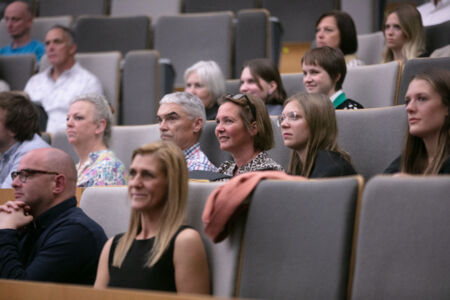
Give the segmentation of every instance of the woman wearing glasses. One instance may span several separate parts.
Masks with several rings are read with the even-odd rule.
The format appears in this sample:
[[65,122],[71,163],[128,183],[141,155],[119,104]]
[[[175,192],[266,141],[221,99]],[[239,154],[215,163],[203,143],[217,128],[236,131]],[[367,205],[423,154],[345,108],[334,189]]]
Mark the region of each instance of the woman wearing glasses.
[[292,149],[291,156],[287,173],[294,175],[300,175],[310,178],[333,177],[343,176],[356,174],[355,170],[350,162],[350,157],[337,146],[337,128],[334,106],[324,94],[313,94],[299,93],[292,96],[286,101],[283,111],[278,120],[278,124],[281,128],[283,139],[286,146]]
[[188,174],[184,155],[180,148],[171,142],[160,141],[140,147],[133,152],[129,175],[128,192],[131,209],[130,225],[127,232],[118,235],[107,241],[101,254],[94,288],[118,287],[166,291],[184,293],[210,293],[210,283],[207,259],[202,240],[198,232],[185,224],[186,205],[188,189]]
[[122,185],[126,184],[125,173],[125,166],[115,155],[112,151],[107,148],[111,134],[112,114],[108,102],[103,96],[97,95],[82,95],[74,100],[70,106],[66,121],[67,125],[66,130],[68,141],[72,144],[80,159],[77,165],[78,178],[77,185],[82,187],[112,185]]
[[234,160],[222,163],[218,171],[221,173],[231,176],[253,171],[276,170],[284,170],[281,166],[269,157],[266,151],[272,148],[274,143],[272,127],[270,119],[263,101],[260,99],[251,95],[243,94],[239,94],[234,96],[227,96],[222,99],[222,103],[219,108],[216,120],[217,125],[215,131],[216,136],[220,144],[220,149],[230,153]]

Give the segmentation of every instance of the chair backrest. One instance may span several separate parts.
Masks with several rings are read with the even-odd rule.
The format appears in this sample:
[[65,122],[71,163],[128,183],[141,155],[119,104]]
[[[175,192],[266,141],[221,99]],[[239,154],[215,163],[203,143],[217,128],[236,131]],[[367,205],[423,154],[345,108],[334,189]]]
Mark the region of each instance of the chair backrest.
[[207,198],[212,191],[222,183],[211,183],[189,182],[189,190],[187,210],[187,223],[195,228],[201,235],[205,246],[208,258],[212,285],[212,295],[222,297],[232,297],[234,293],[240,246],[242,234],[244,215],[235,221],[235,225],[226,239],[219,243],[215,244],[208,238],[204,232],[202,220],[202,214]]
[[175,69],[176,73],[175,86],[182,86],[184,81],[183,76],[186,69],[193,64],[200,60],[213,60],[218,64],[226,78],[230,78],[231,74],[231,68],[233,32],[233,27],[232,20],[234,15],[230,12],[219,12],[215,13],[184,14],[176,16],[161,16],[155,26],[154,35],[154,48],[159,51],[161,57],[170,59]]
[[139,147],[146,144],[156,141],[160,140],[159,128],[159,124],[152,124],[150,125],[124,126],[113,126],[111,140],[110,144],[110,148],[116,155],[124,164],[127,169],[128,169],[131,163],[131,157],[134,150]]
[[356,67],[347,69],[347,74],[343,84],[343,89],[347,97],[355,100],[360,103],[366,108],[389,106],[395,105],[395,101],[397,89],[400,67],[398,61],[389,62],[389,63]]
[[219,1],[201,0],[183,0],[183,12],[188,13],[208,12],[223,11],[232,11],[235,13],[242,9],[258,8],[259,6],[255,0],[223,0]]
[[[121,53],[117,51],[110,51],[112,52],[92,53],[77,53],[75,56],[76,61],[99,79],[102,85],[104,95],[114,108],[115,110],[115,118],[117,122],[119,111],[119,101],[120,79],[120,64],[122,57]],[[49,65],[49,63],[46,55],[44,55],[41,60],[40,65],[40,71],[45,70]]]
[[218,167],[223,162],[231,159],[231,155],[227,152],[221,150],[220,145],[215,135],[216,122],[211,120],[212,121],[205,121],[204,125],[200,139],[200,146],[202,150],[209,159],[214,165]]
[[290,149],[284,145],[284,141],[281,132],[281,128],[278,127],[277,122],[277,117],[273,116],[271,116],[271,123],[273,131],[274,141],[274,147],[268,151],[270,157],[274,160],[280,164],[287,170],[289,162],[291,149]]
[[[45,41],[45,36],[48,31],[52,26],[57,25],[62,25],[66,27],[71,27],[73,23],[73,17],[66,15],[67,16],[44,17],[38,17],[34,18],[33,23],[31,29],[31,38],[43,42]],[[7,30],[5,20],[1,18],[0,23],[0,47],[5,46],[11,43],[11,39]]]
[[76,38],[79,52],[91,52],[114,51],[121,51],[123,56],[129,51],[146,49],[150,49],[150,41],[151,23],[149,17],[145,16],[121,17],[99,16],[81,16],[76,20],[75,30]]
[[450,276],[450,257],[448,253],[448,246],[450,242],[450,221],[448,217],[450,213],[450,176],[430,177],[412,177],[394,178],[386,176],[381,176],[371,179],[368,183],[364,191],[357,229],[355,264],[353,275],[352,299],[447,299],[450,294],[450,287],[448,283]]
[[279,18],[284,30],[283,37],[283,41],[294,42],[301,42],[310,41],[314,38],[315,32],[315,24],[318,18],[323,12],[338,8],[337,6],[337,2],[333,0],[311,1],[283,0],[261,0],[261,6],[269,11],[271,15]]
[[159,62],[159,52],[152,50],[135,50],[127,53],[125,57],[125,62],[123,66],[122,92],[121,113],[120,124],[125,125],[139,125],[156,123],[156,115],[159,105],[161,85],[161,70]]
[[182,0],[111,0],[111,16],[130,16],[147,15],[151,20],[154,25],[158,19],[162,15],[175,15],[181,13],[182,7]]
[[424,27],[426,42],[426,47],[428,52],[431,53],[435,50],[444,46],[450,44],[450,34],[449,36],[450,28],[450,20],[439,24]]
[[54,133],[51,136],[51,146],[58,149],[62,150],[68,154],[73,160],[76,164],[79,160],[78,156],[74,148],[69,142],[65,131],[59,131]]
[[409,84],[413,77],[415,75],[428,69],[433,68],[441,68],[449,70],[450,68],[450,57],[442,57],[438,58],[419,58],[408,60],[405,64],[403,70],[398,93],[398,104],[405,104],[405,97]]
[[128,190],[126,186],[114,187],[90,187],[85,189],[81,197],[80,206],[86,214],[100,225],[104,230],[108,238],[112,237],[120,233],[127,231],[130,215],[130,207],[128,197]]
[[[239,93],[240,83],[240,79],[227,79],[225,83],[225,89],[227,94],[233,94],[231,95],[237,94]],[[237,77],[240,77],[240,73],[239,76]]]
[[236,16],[235,35],[234,48],[235,46],[234,73],[233,78],[239,78],[242,66],[248,60],[258,58],[270,58],[271,34],[269,18],[271,13],[265,9],[247,9],[245,10],[240,10]]
[[244,233],[239,279],[239,291],[237,296],[245,298],[286,299],[345,299],[350,263],[355,212],[363,179],[359,176],[305,181],[264,181],[259,184],[253,194],[250,204]]
[[11,90],[23,90],[28,80],[34,73],[36,58],[34,54],[24,54],[26,55],[8,56],[0,56],[0,78],[6,81],[9,85]]
[[39,0],[39,16],[51,16],[70,15],[75,18],[79,16],[84,14],[97,15],[105,15],[107,11],[108,0],[67,0],[63,1],[57,0]]
[[383,172],[395,158],[401,154],[404,138],[407,131],[407,125],[406,114],[404,106],[394,106],[390,107],[356,110],[337,110],[336,113],[338,129],[338,144],[342,149],[350,154],[353,165],[358,173],[362,175],[367,179],[375,175]]
[[288,74],[281,74],[281,79],[287,95],[288,98],[298,92],[305,92],[306,90],[303,83],[303,74],[301,73],[290,73]]
[[382,59],[382,53],[384,46],[384,36],[382,31],[379,31],[371,33],[365,34],[361,34],[357,36],[358,45],[358,49],[355,55],[367,65],[380,63]]

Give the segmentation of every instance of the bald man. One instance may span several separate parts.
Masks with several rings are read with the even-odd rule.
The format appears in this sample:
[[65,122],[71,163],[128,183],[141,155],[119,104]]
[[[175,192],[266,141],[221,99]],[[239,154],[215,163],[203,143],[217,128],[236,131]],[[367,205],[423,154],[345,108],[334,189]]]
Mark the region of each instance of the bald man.
[[63,151],[53,148],[43,148],[31,151],[23,156],[16,171],[11,174],[13,180],[12,185],[15,191],[15,201],[10,201],[0,207],[0,278],[84,284],[92,284],[95,278],[98,259],[102,248],[107,238],[102,228],[92,220],[79,208],[75,197],[77,173],[72,159]]
[[33,21],[33,16],[28,3],[21,1],[14,1],[6,7],[4,17],[8,33],[12,39],[11,44],[0,49],[0,55],[16,55],[34,53],[38,61],[40,60],[45,51],[45,47],[43,43],[31,38],[31,28]]

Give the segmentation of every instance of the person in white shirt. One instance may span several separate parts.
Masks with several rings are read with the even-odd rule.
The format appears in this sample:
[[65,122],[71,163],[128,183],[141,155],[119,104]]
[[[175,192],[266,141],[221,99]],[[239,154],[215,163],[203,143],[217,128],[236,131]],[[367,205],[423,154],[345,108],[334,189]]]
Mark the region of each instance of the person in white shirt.
[[52,133],[59,131],[64,131],[66,127],[66,117],[70,104],[75,97],[84,94],[103,94],[101,84],[97,77],[82,67],[75,59],[75,55],[77,48],[72,31],[64,26],[56,25],[47,32],[45,40],[47,58],[51,66],[40,73],[32,76],[25,86],[25,91],[30,95],[31,100],[42,105],[48,115],[48,119],[46,131]]

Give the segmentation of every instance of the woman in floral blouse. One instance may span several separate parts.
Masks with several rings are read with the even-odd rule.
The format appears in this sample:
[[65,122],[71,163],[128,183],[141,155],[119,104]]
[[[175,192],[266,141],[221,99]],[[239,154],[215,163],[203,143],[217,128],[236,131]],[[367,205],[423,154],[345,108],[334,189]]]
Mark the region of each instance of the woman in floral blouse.
[[111,136],[111,131],[112,115],[110,107],[107,101],[103,96],[97,95],[83,95],[75,99],[71,105],[67,117],[67,127],[66,132],[68,140],[73,146],[79,157],[79,162],[77,165],[77,170],[78,174],[77,185],[83,187],[109,185],[126,185],[125,166],[108,147],[108,143]]

